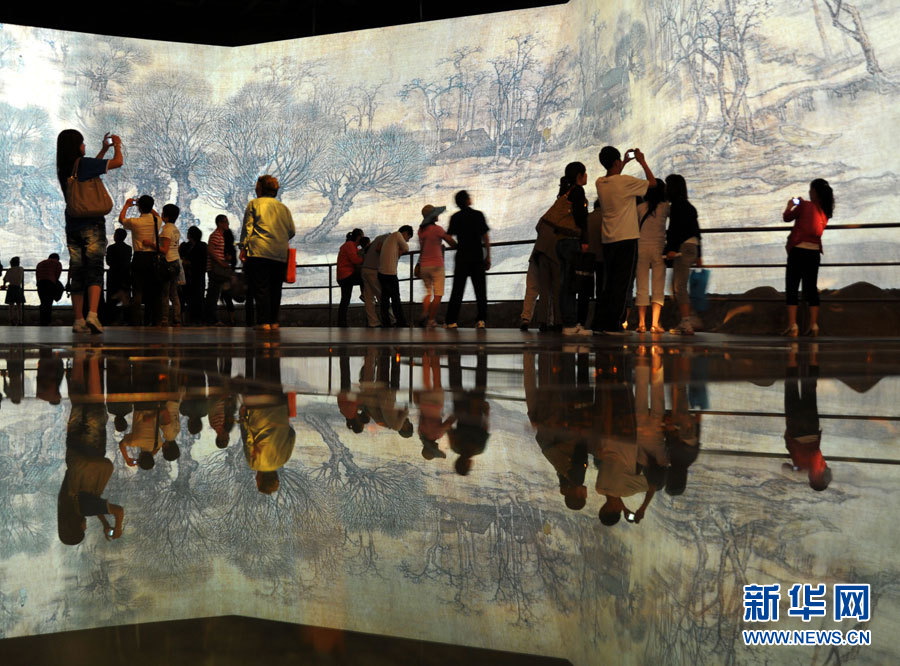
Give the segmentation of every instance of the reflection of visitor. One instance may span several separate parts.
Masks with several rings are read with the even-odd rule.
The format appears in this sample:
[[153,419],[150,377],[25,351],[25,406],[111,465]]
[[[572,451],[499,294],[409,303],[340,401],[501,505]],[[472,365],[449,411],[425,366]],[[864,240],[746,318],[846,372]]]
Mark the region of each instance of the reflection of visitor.
[[359,393],[352,391],[352,385],[350,377],[350,360],[347,348],[343,347],[340,350],[340,390],[337,396],[339,410],[345,418],[348,429],[358,434],[362,432],[365,424],[369,422],[369,417],[360,404]]
[[817,400],[817,381],[819,374],[818,357],[818,344],[812,344],[810,350],[809,361],[805,374],[801,374],[801,370],[798,365],[796,344],[792,346],[786,371],[784,394],[784,401],[786,428],[784,436],[786,446],[791,458],[791,463],[784,466],[796,472],[806,471],[810,487],[817,491],[825,490],[831,482],[832,474],[820,450],[822,432],[820,428]]
[[280,483],[277,471],[291,458],[295,441],[295,432],[291,426],[287,395],[283,391],[281,380],[280,358],[276,355],[258,351],[246,359],[247,388],[242,398],[242,405],[239,411],[240,430],[244,453],[250,469],[256,471],[256,485],[260,493],[271,494],[277,491]]
[[287,397],[282,394],[245,396],[244,403],[240,409],[240,427],[244,453],[250,468],[256,472],[256,484],[260,493],[271,494],[277,490],[280,484],[277,470],[284,466],[291,457],[295,441],[295,432],[290,424]]
[[[86,358],[77,351],[69,380],[69,394],[72,405],[67,423],[66,442],[66,471],[58,496],[58,536],[65,545],[78,545],[84,538],[88,516],[97,516],[104,529],[104,536],[109,540],[121,537],[124,518],[124,508],[101,497],[113,471],[113,463],[105,456],[107,414],[102,400],[88,401],[84,399],[88,395],[100,399],[103,395],[98,357]],[[105,515],[114,515],[115,525],[111,527]]]
[[670,464],[666,479],[666,493],[672,496],[683,494],[686,488],[688,468],[695,462],[699,454],[701,425],[701,413],[690,411],[689,384],[691,380],[691,370],[693,359],[691,353],[683,353],[674,358],[672,364],[671,401],[672,409],[664,415],[664,434],[666,442],[666,451]]
[[[155,455],[164,445],[168,444],[160,433],[160,425],[170,425],[170,414],[164,407],[155,407],[151,409],[136,407],[132,420],[131,431],[123,437],[120,443],[120,451],[128,467],[138,465],[142,470],[151,470],[155,464]],[[164,450],[164,458],[173,461],[175,450],[170,443]],[[136,452],[138,457],[133,457]]]
[[422,456],[429,461],[435,457],[446,458],[446,454],[438,447],[438,441],[449,431],[456,419],[454,414],[445,420],[443,416],[444,402],[444,392],[441,382],[440,356],[435,354],[434,350],[427,350],[422,357],[422,367],[423,389],[416,391],[413,397],[419,409],[419,418],[418,433],[422,446]]
[[[557,354],[542,352],[537,358],[538,366],[536,372],[534,354],[529,352],[523,356],[523,375],[527,409],[530,422],[536,430],[535,438],[543,454],[556,470],[560,493],[564,498],[565,505],[571,510],[580,510],[586,505],[587,489],[584,483],[587,464],[587,445],[584,433],[584,423],[581,428],[566,422],[563,412],[565,400],[578,396],[563,396],[559,389],[561,383],[554,377],[554,368],[560,361]],[[574,361],[573,355],[567,354],[568,360]]]
[[20,347],[14,347],[9,352],[7,357],[6,370],[2,371],[3,387],[3,391],[6,397],[14,404],[20,404],[24,396],[24,375],[25,371],[24,354],[24,349]]
[[401,437],[408,438],[412,436],[414,427],[408,417],[409,410],[408,405],[400,405],[397,401],[400,383],[400,364],[398,356],[389,348],[383,348],[376,353],[375,348],[368,348],[360,373],[360,386],[358,397],[362,412],[376,425],[397,431]]
[[463,390],[462,385],[461,361],[459,351],[455,348],[448,353],[448,376],[450,387],[453,392],[453,414],[456,420],[456,426],[447,433],[451,449],[459,455],[454,465],[455,471],[461,475],[468,475],[473,465],[473,457],[484,452],[489,436],[489,421],[490,407],[485,397],[487,378],[487,354],[483,351],[477,352],[475,386],[469,390]]
[[60,356],[49,347],[40,347],[36,381],[36,397],[53,405],[58,405],[61,401],[60,385],[64,375],[63,361]]
[[[660,482],[657,478],[651,483],[652,474],[647,465],[641,464],[642,457],[637,440],[637,427],[634,397],[628,381],[631,376],[630,355],[604,356],[597,354],[595,374],[596,378],[594,414],[597,421],[591,431],[593,437],[592,451],[597,469],[596,491],[606,498],[598,513],[602,525],[611,526],[619,522],[623,514],[628,522],[640,522]],[[625,504],[624,500],[640,493],[646,494],[638,510],[632,513]]]

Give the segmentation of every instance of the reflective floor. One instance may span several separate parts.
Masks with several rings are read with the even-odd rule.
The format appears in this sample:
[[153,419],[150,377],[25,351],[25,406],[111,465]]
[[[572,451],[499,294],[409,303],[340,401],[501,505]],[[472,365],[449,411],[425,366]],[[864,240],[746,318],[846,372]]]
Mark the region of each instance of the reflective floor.
[[[101,339],[73,339],[65,330],[9,329],[0,346],[0,638],[0,658],[16,638],[111,626],[238,616],[432,643],[565,659],[575,664],[898,663],[900,648],[892,634],[900,618],[900,537],[896,517],[900,508],[900,340],[809,341],[715,336],[566,340],[507,331],[422,334],[418,332],[337,333],[321,329],[258,339],[241,331],[177,334],[111,331]],[[762,647],[744,645],[744,629],[870,631],[871,645]],[[869,584],[870,618],[833,620],[834,584]],[[780,620],[767,623],[749,621],[744,585],[781,585]],[[787,590],[796,584],[827,585],[827,615],[803,622]],[[326,655],[334,646],[327,641],[314,649]],[[381,654],[370,663],[394,663]]]

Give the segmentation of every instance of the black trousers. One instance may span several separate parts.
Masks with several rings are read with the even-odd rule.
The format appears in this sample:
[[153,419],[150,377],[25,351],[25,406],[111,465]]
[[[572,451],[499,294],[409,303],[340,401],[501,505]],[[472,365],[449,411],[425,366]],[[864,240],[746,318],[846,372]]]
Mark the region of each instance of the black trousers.
[[244,268],[247,278],[249,291],[252,295],[255,305],[255,318],[258,325],[278,323],[279,317],[283,283],[286,276],[287,262],[263,258],[248,258],[244,263]]
[[807,376],[800,377],[797,367],[787,369],[784,390],[784,403],[786,426],[787,433],[793,437],[818,434],[820,428],[817,404],[817,382],[819,371],[818,366],[809,365]]
[[216,324],[218,320],[217,312],[218,304],[224,283],[223,279],[215,275],[211,271],[208,273],[206,297],[204,304],[204,315],[205,323],[212,325]]
[[403,310],[399,287],[399,281],[397,275],[391,275],[383,274],[379,272],[378,277],[381,288],[381,296],[380,305],[382,326],[387,328],[386,322],[390,322],[390,312],[393,311],[396,327],[405,327],[408,325]]
[[[158,325],[160,318],[160,299],[159,295],[160,285],[155,274],[156,252],[134,252],[132,261],[133,293],[131,307],[131,326],[152,325]],[[141,309],[142,303],[146,311],[142,317]]]
[[49,280],[40,280],[37,284],[38,295],[40,302],[40,326],[49,326],[51,322],[52,306],[56,289],[56,282]]
[[454,268],[453,284],[446,317],[446,323],[457,323],[467,279],[471,279],[476,298],[477,308],[477,321],[487,321],[487,311],[486,276],[483,261],[457,261]]
[[633,279],[637,256],[637,239],[630,239],[603,245],[604,269],[604,277],[603,288],[596,306],[591,329],[603,331],[620,331],[624,320],[627,302]]
[[798,305],[798,291],[802,280],[802,286],[804,298],[808,306],[819,306],[820,302],[817,286],[817,278],[820,261],[820,252],[817,250],[794,247],[789,251],[786,272],[786,305]]
[[362,279],[359,273],[355,272],[347,277],[337,281],[341,289],[341,298],[338,313],[338,327],[345,327],[348,325],[347,320],[349,305],[351,299],[353,287],[357,285],[363,286]]

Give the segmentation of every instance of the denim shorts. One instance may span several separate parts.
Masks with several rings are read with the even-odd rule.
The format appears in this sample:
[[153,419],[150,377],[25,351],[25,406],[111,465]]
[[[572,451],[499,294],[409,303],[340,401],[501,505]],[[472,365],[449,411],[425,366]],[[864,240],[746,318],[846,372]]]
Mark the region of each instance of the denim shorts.
[[88,286],[103,286],[105,253],[107,245],[107,240],[105,232],[105,224],[93,224],[80,228],[66,230],[66,239],[70,258],[69,269],[70,289],[71,293],[83,293]]

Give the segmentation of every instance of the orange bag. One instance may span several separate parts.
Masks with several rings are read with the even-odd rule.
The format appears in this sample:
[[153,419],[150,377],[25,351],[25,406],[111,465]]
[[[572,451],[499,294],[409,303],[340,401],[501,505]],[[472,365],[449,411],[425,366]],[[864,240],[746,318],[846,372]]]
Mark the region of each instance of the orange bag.
[[296,279],[296,250],[290,247],[287,252],[287,267],[286,271],[285,282],[291,284],[295,283]]

